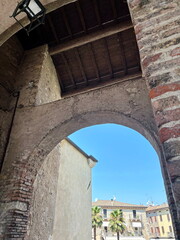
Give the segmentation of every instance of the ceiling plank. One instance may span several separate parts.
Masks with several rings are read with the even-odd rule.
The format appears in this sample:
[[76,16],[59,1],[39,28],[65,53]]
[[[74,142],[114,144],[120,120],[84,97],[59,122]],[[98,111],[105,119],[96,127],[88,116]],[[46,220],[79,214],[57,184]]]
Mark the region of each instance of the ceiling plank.
[[101,24],[101,19],[99,11],[98,1],[97,0],[93,0],[93,3],[94,7],[97,20],[99,27]]
[[59,79],[60,87],[62,92],[65,92],[65,88],[62,80],[60,76],[59,71],[57,71],[58,81]]
[[132,22],[131,21],[127,21],[129,22],[117,24],[113,26],[103,29],[97,31],[93,33],[80,37],[76,39],[70,40],[70,41],[66,43],[60,44],[54,47],[51,47],[49,50],[50,56],[55,55],[68,50],[72,49],[76,47],[80,47],[81,46],[95,41],[112,35],[126,30],[132,28],[133,28]]
[[56,43],[59,43],[59,39],[56,32],[55,28],[50,15],[48,13],[47,15],[47,19],[52,31],[54,37],[56,41]]
[[81,72],[82,75],[84,80],[85,80],[85,81],[88,86],[88,81],[86,76],[82,62],[79,52],[77,48],[74,49],[76,57],[78,61]]
[[68,21],[65,10],[63,7],[61,10],[64,22],[69,35],[72,37],[73,34],[72,33],[71,28]]
[[107,40],[108,39],[104,38],[105,45],[107,50],[107,59],[109,67],[109,71],[110,71],[111,78],[113,78],[113,72],[111,60],[110,55],[108,44]]
[[93,45],[92,47],[92,43],[90,43],[88,44],[90,52],[92,59],[92,60],[96,74],[96,76],[98,80],[99,82],[100,80],[100,75],[98,67],[97,62],[95,55]]
[[76,84],[74,80],[74,77],[73,77],[71,69],[67,59],[64,53],[61,53],[62,58],[64,63],[65,63],[65,66],[67,70],[69,76],[74,87],[76,87]]
[[125,53],[124,48],[123,39],[121,33],[118,33],[119,42],[118,40],[119,44],[119,48],[120,46],[121,55],[120,53],[123,62],[125,71],[125,75],[126,75],[128,70],[127,67],[127,62]]
[[117,12],[115,4],[115,1],[114,0],[110,0],[111,5],[113,13],[113,16],[116,21],[117,19]]
[[83,14],[79,1],[77,1],[76,4],[79,15],[83,29],[86,34],[87,30],[84,18]]

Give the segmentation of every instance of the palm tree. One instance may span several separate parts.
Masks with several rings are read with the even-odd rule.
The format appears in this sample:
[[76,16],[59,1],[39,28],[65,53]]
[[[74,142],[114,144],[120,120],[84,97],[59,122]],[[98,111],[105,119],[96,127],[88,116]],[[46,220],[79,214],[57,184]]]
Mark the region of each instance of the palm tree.
[[96,240],[96,228],[98,228],[102,226],[103,222],[102,216],[100,215],[101,209],[101,208],[97,206],[93,206],[95,207],[92,207],[92,226],[94,230],[94,240]]
[[123,216],[122,210],[118,209],[119,210],[114,210],[110,215],[110,219],[109,226],[112,232],[116,232],[117,234],[117,240],[121,239],[120,238],[120,233],[122,234],[125,230],[126,226],[125,228],[125,222]]

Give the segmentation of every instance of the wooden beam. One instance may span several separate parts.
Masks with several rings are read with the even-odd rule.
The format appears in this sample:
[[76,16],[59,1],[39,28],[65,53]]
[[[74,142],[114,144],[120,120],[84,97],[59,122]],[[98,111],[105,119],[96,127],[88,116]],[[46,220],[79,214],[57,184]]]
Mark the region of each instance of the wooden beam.
[[107,86],[111,86],[118,83],[122,83],[127,81],[131,81],[139,79],[143,78],[142,77],[142,73],[136,73],[138,74],[127,75],[123,77],[118,77],[114,79],[113,80],[113,81],[102,82],[95,86],[94,85],[90,85],[87,87],[80,89],[73,90],[70,92],[65,93],[63,96],[63,98],[69,97],[73,95],[77,95],[82,93],[85,92],[94,91],[94,90],[102,88]]
[[54,55],[67,51],[76,47],[79,47],[86,44],[91,43],[95,41],[112,35],[126,30],[132,28],[133,28],[133,26],[131,22],[129,21],[123,24],[122,23],[100,30],[90,34],[88,34],[79,38],[71,40],[69,42],[62,44],[60,44],[54,47],[52,47],[49,49],[50,55]]

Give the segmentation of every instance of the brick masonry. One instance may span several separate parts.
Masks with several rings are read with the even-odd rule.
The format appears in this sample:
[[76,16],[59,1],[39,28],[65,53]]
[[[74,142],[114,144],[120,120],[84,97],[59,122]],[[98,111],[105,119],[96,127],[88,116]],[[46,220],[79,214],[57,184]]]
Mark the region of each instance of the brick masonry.
[[[35,207],[38,201],[38,197],[35,193],[42,190],[33,185],[35,178],[30,170],[27,174],[29,166],[25,166],[23,162],[15,159],[12,164],[5,161],[3,165],[3,169],[6,168],[6,173],[1,175],[1,186],[0,184],[1,192],[1,212],[3,216],[3,223],[1,223],[0,232],[0,239],[24,239],[25,235],[29,238],[35,227],[35,220],[30,226],[32,230],[27,232],[27,226],[29,230],[30,216],[35,214],[39,217],[40,213]],[[25,53],[22,63],[16,74],[14,88],[16,92],[21,92],[18,101],[18,105],[21,109],[26,106],[35,106],[60,99],[60,89],[53,63],[48,54],[47,46],[44,46]],[[50,156],[47,157],[53,159],[57,160],[59,156],[59,152],[57,148],[52,151]],[[42,193],[47,195],[49,190],[48,182],[48,178],[46,178],[47,183],[46,183]],[[49,228],[52,228],[51,223],[48,223],[48,219],[46,216],[46,227],[43,233],[46,234]],[[36,201],[32,200],[32,196],[37,196]],[[54,211],[53,209],[47,213],[50,218],[50,213]],[[16,148],[18,144],[18,141],[16,141]],[[39,169],[35,169],[37,174]],[[42,192],[38,192],[40,197]],[[52,163],[52,172],[54,166]],[[9,167],[5,167],[6,163]],[[56,177],[53,181],[57,181]],[[47,198],[44,198],[46,203]],[[36,233],[35,231],[32,240]],[[52,204],[54,204],[52,200]],[[43,209],[39,209],[39,211]]]
[[180,239],[180,173],[179,169],[180,161],[180,83],[180,53],[179,49],[180,43],[180,3],[178,0],[170,1],[169,0],[161,1],[130,0],[129,5],[133,20],[135,31],[140,52],[142,70],[149,88],[149,93],[159,133],[159,137],[162,144],[166,159],[167,173],[170,177],[170,181],[169,183],[172,187],[172,197],[169,201],[172,213],[176,213],[174,216],[174,227],[176,231],[176,239]]

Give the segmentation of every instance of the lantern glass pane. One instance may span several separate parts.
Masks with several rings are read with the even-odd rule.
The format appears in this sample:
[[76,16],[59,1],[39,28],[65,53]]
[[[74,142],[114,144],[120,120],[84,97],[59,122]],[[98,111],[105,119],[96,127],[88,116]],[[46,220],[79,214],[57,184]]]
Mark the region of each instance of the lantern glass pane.
[[[35,15],[36,15],[41,12],[41,9],[38,5],[34,0],[30,0],[28,7],[26,10],[26,12],[27,10],[29,14],[33,17]],[[31,11],[29,11],[30,8]],[[33,11],[33,15],[32,13]]]

